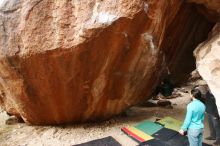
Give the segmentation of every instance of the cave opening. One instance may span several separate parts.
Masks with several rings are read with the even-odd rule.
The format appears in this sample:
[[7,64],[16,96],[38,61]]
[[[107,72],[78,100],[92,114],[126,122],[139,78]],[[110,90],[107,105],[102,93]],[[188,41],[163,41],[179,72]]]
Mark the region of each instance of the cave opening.
[[194,55],[194,51],[198,46],[201,43],[207,40],[210,32],[215,25],[216,24],[212,21],[211,21],[201,13],[198,10],[198,6],[193,4],[191,7],[184,8],[183,6],[181,10],[180,10],[173,22],[169,25],[168,30],[165,35],[165,38],[162,44],[162,48],[164,48],[165,52],[165,57],[167,65],[167,75],[165,75],[165,79],[170,77],[171,76],[176,85],[179,85],[185,83],[189,78],[192,71],[196,70],[196,60]]

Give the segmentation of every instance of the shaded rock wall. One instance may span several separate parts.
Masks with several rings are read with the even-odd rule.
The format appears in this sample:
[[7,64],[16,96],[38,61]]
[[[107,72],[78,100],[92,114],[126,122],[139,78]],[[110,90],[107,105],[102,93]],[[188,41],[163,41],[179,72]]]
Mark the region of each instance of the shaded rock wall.
[[182,6],[175,18],[173,22],[169,25],[166,31],[161,48],[164,50],[164,57],[167,63],[167,68],[170,73],[171,73],[177,84],[185,82],[189,77],[189,74],[196,68],[195,59],[192,53],[199,43],[207,39],[207,35],[211,30],[214,24],[204,20],[204,16],[201,16],[203,15],[197,13],[196,6],[194,5],[184,5],[186,6]]
[[186,57],[185,54],[194,47],[196,43],[203,41],[205,35],[212,25],[202,16],[196,12],[191,4],[184,3],[184,0],[116,0],[108,0],[104,1],[100,0],[83,0],[77,1],[65,0],[61,1],[43,0],[3,0],[0,5],[0,81],[1,92],[0,101],[7,112],[20,116],[28,123],[35,124],[55,124],[75,122],[82,122],[90,120],[105,119],[117,114],[129,107],[143,101],[151,92],[154,87],[167,71],[169,65],[171,72],[178,71],[177,64],[172,63]]
[[188,2],[193,2],[197,4],[198,4],[197,7],[199,11],[211,21],[216,22],[216,20],[220,21],[220,1],[218,0],[188,0]]

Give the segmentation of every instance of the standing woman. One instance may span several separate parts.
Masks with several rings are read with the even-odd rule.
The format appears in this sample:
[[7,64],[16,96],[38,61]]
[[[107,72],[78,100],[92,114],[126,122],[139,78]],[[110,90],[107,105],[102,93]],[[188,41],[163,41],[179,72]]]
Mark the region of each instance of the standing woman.
[[202,95],[199,89],[193,89],[191,92],[192,97],[192,101],[189,104],[188,103],[186,116],[183,124],[179,132],[182,136],[187,130],[188,140],[189,140],[190,146],[202,146],[203,132],[204,126],[203,121],[204,123],[205,106],[203,102],[204,101],[202,97]]

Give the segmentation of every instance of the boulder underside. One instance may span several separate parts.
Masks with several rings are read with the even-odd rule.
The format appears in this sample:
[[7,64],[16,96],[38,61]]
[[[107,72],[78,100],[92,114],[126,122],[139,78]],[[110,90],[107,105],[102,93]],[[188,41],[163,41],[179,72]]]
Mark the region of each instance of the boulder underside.
[[188,57],[197,45],[206,39],[208,33],[213,25],[204,16],[197,12],[194,5],[180,0],[120,0],[116,1],[110,0],[83,0],[77,1],[65,0],[61,1],[43,0],[3,0],[0,4],[0,101],[1,105],[8,113],[20,116],[28,123],[37,125],[50,124],[73,123],[107,119],[120,113],[130,107],[145,100],[152,92],[159,81],[169,72],[182,79],[196,66],[192,63],[194,59],[192,55]]

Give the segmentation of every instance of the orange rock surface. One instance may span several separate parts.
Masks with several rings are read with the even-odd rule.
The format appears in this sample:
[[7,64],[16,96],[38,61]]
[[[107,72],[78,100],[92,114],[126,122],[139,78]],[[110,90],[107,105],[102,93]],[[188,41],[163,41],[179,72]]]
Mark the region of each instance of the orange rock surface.
[[194,6],[181,0],[77,0],[64,0],[60,1],[46,0],[2,0],[0,6],[0,101],[3,108],[8,112],[22,117],[27,123],[40,125],[47,124],[54,124],[83,122],[87,121],[105,119],[118,114],[131,106],[146,100],[158,82],[167,70],[177,75],[191,71],[193,65],[187,68],[184,62],[192,60],[186,58],[186,54],[194,49],[198,43],[205,40],[207,34],[213,25],[195,10]]

